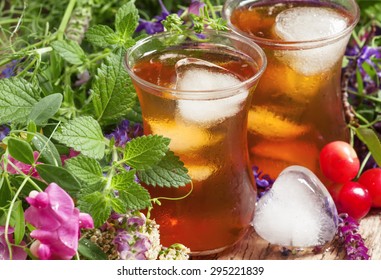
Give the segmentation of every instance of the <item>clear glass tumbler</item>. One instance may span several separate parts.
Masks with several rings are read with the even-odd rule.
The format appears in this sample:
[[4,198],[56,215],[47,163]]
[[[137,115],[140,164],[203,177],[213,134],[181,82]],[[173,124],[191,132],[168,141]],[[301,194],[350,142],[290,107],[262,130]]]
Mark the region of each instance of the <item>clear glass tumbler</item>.
[[223,11],[223,16],[233,31],[250,39],[264,49],[268,60],[268,66],[257,87],[249,113],[248,122],[248,139],[250,159],[252,163],[274,178],[285,168],[291,165],[301,165],[308,168],[325,181],[321,173],[319,163],[319,153],[323,146],[329,142],[337,140],[349,141],[349,131],[345,121],[340,84],[342,59],[352,31],[359,19],[359,10],[355,1],[329,0],[249,0],[245,1],[235,0],[226,0]]
[[247,116],[253,92],[266,66],[266,59],[264,53],[256,44],[238,35],[221,32],[209,31],[201,35],[197,34],[183,35],[164,33],[151,36],[141,40],[128,51],[126,58],[126,68],[132,79],[140,101],[143,117],[144,133],[162,135],[171,139],[170,148],[184,163],[189,172],[193,186],[175,188],[147,187],[153,197],[182,197],[191,191],[190,195],[180,200],[161,199],[161,206],[156,205],[150,214],[160,226],[161,243],[166,247],[174,243],[181,243],[190,248],[193,255],[214,253],[234,244],[244,235],[253,218],[256,199],[256,189],[248,157],[247,142]]

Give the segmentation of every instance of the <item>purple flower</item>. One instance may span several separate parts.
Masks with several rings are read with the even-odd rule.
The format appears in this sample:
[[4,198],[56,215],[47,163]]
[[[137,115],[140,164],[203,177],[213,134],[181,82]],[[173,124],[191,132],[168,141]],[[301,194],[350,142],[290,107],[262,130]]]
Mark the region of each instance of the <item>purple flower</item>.
[[[8,246],[5,239],[5,228],[4,226],[0,226],[0,260],[9,260],[10,256]],[[26,252],[20,247],[16,246],[12,246],[12,259],[15,260],[25,260],[27,256]],[[13,236],[14,229],[12,227],[8,227],[8,241],[12,244],[14,243]],[[23,240],[20,244],[21,246],[25,246],[26,245],[24,241]]]
[[164,5],[162,1],[163,0],[159,0],[159,3],[163,12],[159,15],[154,17],[155,18],[151,21],[150,21],[139,19],[139,24],[135,32],[139,32],[143,30],[148,34],[152,34],[159,33],[164,31],[164,26],[162,25],[162,21],[166,19],[166,17],[170,14],[169,12]]
[[60,187],[54,183],[50,183],[44,192],[32,191],[26,199],[30,206],[25,212],[25,220],[36,228],[31,232],[30,236],[36,240],[31,247],[31,252],[37,257],[44,260],[51,259],[59,259],[68,260],[72,258],[77,251],[81,228],[93,228],[93,221],[90,215],[81,212],[75,207],[72,198]]
[[340,214],[339,219],[338,234],[339,240],[343,245],[346,251],[346,258],[349,260],[367,260],[371,258],[368,254],[368,249],[365,245],[365,243],[359,232],[358,233],[359,227],[359,223],[354,219],[346,214]]
[[4,125],[0,125],[0,141],[1,141],[8,135],[10,131],[9,127],[8,127]]
[[148,235],[140,233],[141,232],[136,232],[132,235],[122,229],[116,236],[114,240],[114,243],[119,254],[121,259],[126,260],[143,260],[147,259],[146,253],[151,247],[151,243],[149,239]]
[[13,76],[15,76],[15,72],[16,66],[18,62],[19,61],[15,60],[8,64],[7,64],[6,68],[1,72],[0,77],[1,78],[9,78]]
[[123,120],[113,132],[108,135],[105,136],[110,139],[114,136],[116,146],[124,147],[126,143],[130,141],[132,139],[143,135],[143,129],[141,125],[137,123],[133,125],[131,124],[129,120]]
[[259,169],[257,166],[253,166],[252,169],[253,173],[256,183],[258,190],[257,199],[261,198],[262,196],[270,190],[274,182],[274,180],[270,178],[271,177],[267,174],[262,175],[262,171],[259,171]]
[[204,3],[196,0],[192,0],[192,1],[188,9],[188,12],[192,14],[194,14],[198,16],[200,15],[200,9],[202,9],[205,5],[205,3]]

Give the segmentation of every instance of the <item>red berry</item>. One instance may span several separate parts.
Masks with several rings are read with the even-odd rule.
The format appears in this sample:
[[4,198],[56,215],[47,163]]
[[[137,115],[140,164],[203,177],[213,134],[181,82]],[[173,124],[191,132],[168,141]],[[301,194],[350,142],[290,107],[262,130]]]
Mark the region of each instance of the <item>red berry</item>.
[[323,173],[328,179],[336,183],[345,183],[352,180],[357,174],[359,170],[360,166],[360,162],[355,151],[350,144],[342,141],[334,141],[324,146],[320,153],[320,166]]
[[338,196],[340,192],[343,185],[342,183],[334,183],[330,185],[327,188],[332,198],[335,203],[336,204],[337,204],[338,198]]
[[361,175],[358,181],[358,182],[368,190],[372,198],[372,207],[381,207],[381,168],[374,168],[366,171]]
[[346,182],[342,187],[338,195],[337,201],[336,205],[339,213],[346,213],[353,218],[359,220],[367,215],[371,207],[372,199],[367,189],[360,184],[356,182]]

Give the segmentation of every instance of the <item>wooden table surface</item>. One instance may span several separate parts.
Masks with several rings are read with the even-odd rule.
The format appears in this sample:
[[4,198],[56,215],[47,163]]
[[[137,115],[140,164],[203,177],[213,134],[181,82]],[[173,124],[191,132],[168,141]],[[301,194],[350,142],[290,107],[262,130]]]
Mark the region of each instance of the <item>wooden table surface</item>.
[[[192,259],[240,260],[341,260],[345,259],[345,253],[342,248],[340,248],[337,241],[327,244],[321,253],[313,253],[311,249],[306,249],[287,256],[282,255],[280,246],[271,245],[256,234],[254,230],[251,230],[241,241],[234,246],[218,254],[200,257],[193,257]],[[372,260],[381,260],[381,210],[370,212],[365,218],[361,220],[360,227],[360,232],[365,241],[366,245],[369,249],[368,253],[371,257]]]

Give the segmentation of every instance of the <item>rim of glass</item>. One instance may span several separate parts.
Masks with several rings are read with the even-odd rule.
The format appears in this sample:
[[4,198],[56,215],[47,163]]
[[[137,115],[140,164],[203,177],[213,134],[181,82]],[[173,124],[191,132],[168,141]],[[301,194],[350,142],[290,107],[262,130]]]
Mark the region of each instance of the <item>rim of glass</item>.
[[[265,71],[267,64],[267,59],[263,50],[255,43],[253,41],[238,34],[221,31],[207,30],[202,33],[205,35],[209,34],[213,37],[228,38],[244,44],[252,50],[256,52],[263,65],[259,65],[257,60],[252,57],[245,52],[233,48],[219,43],[215,44],[218,46],[224,47],[231,50],[235,50],[240,53],[252,59],[258,65],[258,71],[250,78],[242,81],[238,84],[233,86],[220,88],[213,90],[184,90],[174,89],[157,85],[141,78],[134,73],[128,61],[130,54],[143,45],[155,38],[162,38],[176,36],[180,35],[168,32],[158,33],[139,40],[136,44],[128,49],[124,61],[125,67],[131,78],[140,84],[156,91],[168,93],[174,97],[179,98],[199,100],[216,99],[221,99],[236,95],[240,93],[242,88],[248,87],[256,82]],[[144,57],[155,52],[155,50],[145,53],[140,57]],[[206,43],[209,41],[200,41],[200,43]],[[192,34],[197,34],[193,32]]]
[[[283,41],[274,39],[270,39],[258,37],[254,35],[249,34],[239,29],[232,24],[230,20],[230,16],[232,11],[232,4],[237,4],[237,7],[242,6],[248,4],[252,2],[258,2],[261,0],[227,0],[223,6],[222,16],[226,21],[229,28],[236,33],[251,39],[255,41],[258,44],[266,46],[273,47],[285,48],[293,50],[300,49],[307,49],[316,48],[327,44],[336,42],[337,41],[351,33],[354,28],[357,24],[360,18],[360,10],[358,5],[355,0],[348,0],[348,3],[353,5],[354,11],[354,15],[347,9],[353,16],[353,22],[340,32],[336,34],[312,40],[287,41]],[[279,1],[275,3],[280,3],[283,1],[277,0]],[[303,2],[297,0],[295,2]],[[330,3],[335,4],[334,1]],[[294,2],[290,0],[289,2]]]

